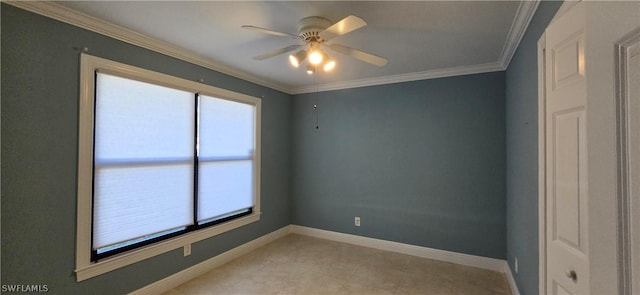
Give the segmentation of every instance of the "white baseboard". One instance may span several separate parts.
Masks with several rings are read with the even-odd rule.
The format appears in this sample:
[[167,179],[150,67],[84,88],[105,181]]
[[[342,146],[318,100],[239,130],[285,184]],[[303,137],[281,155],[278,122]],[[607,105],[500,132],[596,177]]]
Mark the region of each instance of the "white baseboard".
[[377,239],[341,233],[330,231],[295,225],[291,225],[291,233],[305,235],[324,239],[337,241],[366,247],[399,253],[425,258],[449,262],[453,263],[501,272],[506,272],[506,261],[498,259],[484,257],[442,250],[412,245],[384,240]]
[[290,233],[290,225],[260,237],[195,265],[149,285],[128,294],[135,295],[158,294],[168,291],[184,283],[210,271],[219,266],[248,253],[268,243],[283,237]]
[[519,290],[517,286],[517,284],[510,268],[509,264],[507,262],[505,272],[511,291],[512,295],[520,295]]
[[505,273],[513,295],[519,295],[518,289],[507,262],[503,260],[478,256],[418,246],[389,241],[330,231],[295,225],[289,225],[246,243],[200,263],[130,293],[132,295],[159,294],[170,290],[213,269],[254,250],[268,243],[283,237],[291,233],[304,235],[382,250],[442,261],[496,271]]

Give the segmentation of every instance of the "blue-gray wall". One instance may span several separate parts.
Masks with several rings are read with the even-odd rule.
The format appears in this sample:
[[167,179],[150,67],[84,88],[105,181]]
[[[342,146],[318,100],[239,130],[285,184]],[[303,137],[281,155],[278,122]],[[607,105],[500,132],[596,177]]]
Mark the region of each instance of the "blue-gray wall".
[[[314,94],[295,95],[293,106],[293,224],[476,255],[505,259],[505,231],[505,72],[480,74],[324,92],[318,94],[320,130],[315,130]],[[354,227],[354,216],[362,217],[362,227]]]
[[[291,96],[134,46],[94,33],[21,10],[3,3],[1,9],[1,134],[2,138],[1,159],[2,181],[1,185],[2,284],[46,284],[52,294],[121,294],[140,288],[251,240],[290,224]],[[262,214],[261,221],[194,244],[191,256],[183,257],[182,250],[178,249],[76,284],[74,272],[75,267],[77,159],[79,55],[72,47],[88,47],[90,54],[191,80],[203,79],[208,84],[263,98],[262,129]]]
[[[513,274],[523,295],[538,293],[537,183],[537,40],[561,4],[557,2],[542,2],[507,71],[318,93],[320,129],[316,131],[312,94],[292,96],[121,42],[3,4],[1,8],[2,210],[2,284],[47,284],[53,294],[124,293],[139,288],[290,223],[447,250],[508,260],[513,270],[514,256],[519,258],[519,274]],[[193,80],[204,78],[208,84],[263,98],[262,218],[259,222],[195,244],[192,256],[184,257],[179,249],[80,283],[75,282],[76,179],[78,115],[78,53],[71,47],[89,47],[90,54]],[[362,216],[362,227],[353,227],[353,216]]]
[[[537,42],[540,37],[562,3],[544,1],[539,6],[507,70],[506,78],[507,152],[507,259],[521,294],[538,294],[538,154],[538,93]],[[519,272],[515,274],[514,258],[518,256]]]

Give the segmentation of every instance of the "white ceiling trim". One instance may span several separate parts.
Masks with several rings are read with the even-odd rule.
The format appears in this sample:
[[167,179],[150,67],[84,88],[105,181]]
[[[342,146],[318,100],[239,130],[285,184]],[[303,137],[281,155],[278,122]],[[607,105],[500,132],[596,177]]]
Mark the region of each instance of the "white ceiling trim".
[[506,41],[502,50],[499,62],[505,70],[507,68],[521,41],[540,3],[540,0],[535,0],[533,1],[521,1],[515,16]]
[[5,1],[10,5],[82,28],[122,41],[197,65],[267,87],[291,94],[295,94],[351,88],[446,77],[505,70],[514,54],[539,4],[539,0],[529,1],[521,1],[498,61],[494,63],[443,69],[347,81],[324,84],[316,86],[312,85],[292,88],[265,80],[257,76],[222,65],[210,59],[175,45],[157,40],[150,37],[111,23],[49,1]]
[[122,41],[150,50],[216,71],[283,92],[290,93],[290,89],[281,85],[266,81],[253,75],[219,64],[212,60],[169,43],[161,41],[125,28],[63,6],[49,1],[6,1],[10,5],[60,21],[85,29]]
[[[396,83],[447,77],[482,73],[500,71],[504,70],[503,66],[497,62],[470,66],[455,67],[442,69],[411,73],[370,78],[347,81],[322,84],[317,84],[317,91],[327,91],[344,89],[379,85]],[[292,89],[292,94],[298,94],[315,92],[316,88],[313,84],[309,86],[299,87]]]
[[317,86],[312,85],[301,87],[294,87],[291,91],[292,94],[297,94],[308,93],[318,91],[326,91],[379,85],[404,82],[447,77],[482,73],[506,70],[522,39],[535,12],[540,4],[540,0],[525,1],[520,1],[520,3],[498,61],[494,63],[476,65],[441,69],[380,77],[322,84]]

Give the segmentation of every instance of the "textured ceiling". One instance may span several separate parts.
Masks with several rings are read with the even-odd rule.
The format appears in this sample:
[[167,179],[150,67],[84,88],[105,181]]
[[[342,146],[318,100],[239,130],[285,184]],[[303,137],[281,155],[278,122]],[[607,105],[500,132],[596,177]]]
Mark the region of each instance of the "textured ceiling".
[[523,9],[520,1],[475,2],[451,1],[436,2],[430,1],[374,1],[370,2],[354,1],[295,1],[246,1],[230,2],[212,1],[184,2],[162,1],[70,1],[51,4],[66,9],[65,14],[75,14],[76,11],[86,15],[73,15],[77,19],[89,16],[149,37],[170,45],[186,54],[205,61],[211,68],[292,93],[298,93],[313,90],[314,78],[301,69],[289,66],[286,53],[260,62],[251,57],[271,50],[299,43],[294,39],[270,35],[240,28],[245,24],[259,26],[297,35],[298,19],[310,16],[321,16],[335,22],[349,15],[355,15],[365,20],[369,25],[330,41],[367,51],[386,58],[390,61],[382,68],[328,50],[329,55],[338,61],[334,72],[318,74],[317,82],[323,90],[419,79],[427,77],[503,69],[513,52],[508,50],[519,38],[529,19],[522,20]]

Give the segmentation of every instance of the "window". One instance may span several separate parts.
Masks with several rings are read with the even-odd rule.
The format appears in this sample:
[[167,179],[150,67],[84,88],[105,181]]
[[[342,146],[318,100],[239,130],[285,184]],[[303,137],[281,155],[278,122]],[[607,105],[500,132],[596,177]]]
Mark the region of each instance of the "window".
[[83,54],[81,54],[81,96],[79,140],[77,274],[78,281],[148,258],[250,223],[259,220],[260,99]]

